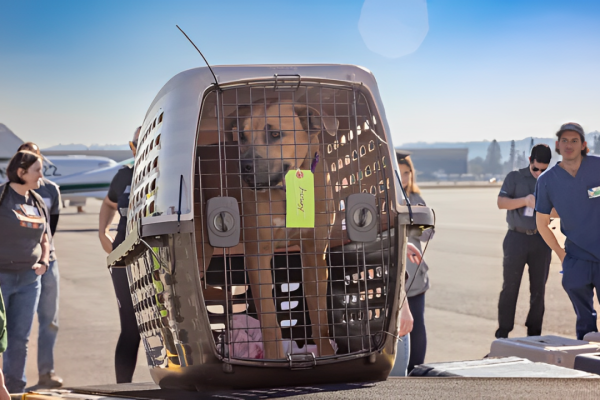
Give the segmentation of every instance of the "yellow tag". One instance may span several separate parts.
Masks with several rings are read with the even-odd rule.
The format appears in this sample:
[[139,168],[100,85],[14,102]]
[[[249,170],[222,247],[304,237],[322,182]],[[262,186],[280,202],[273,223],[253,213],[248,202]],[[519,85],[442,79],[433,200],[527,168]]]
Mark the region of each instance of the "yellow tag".
[[297,170],[295,171],[288,171],[285,177],[286,193],[286,228],[315,228],[315,210],[314,177],[313,173],[309,170]]

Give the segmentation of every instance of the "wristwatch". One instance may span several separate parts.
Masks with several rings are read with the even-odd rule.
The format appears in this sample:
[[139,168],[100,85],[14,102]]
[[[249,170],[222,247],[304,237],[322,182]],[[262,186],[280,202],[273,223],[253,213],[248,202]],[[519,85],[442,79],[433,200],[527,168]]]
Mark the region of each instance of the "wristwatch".
[[40,260],[38,263],[45,266],[48,270],[49,267],[49,264],[47,262],[43,261]]

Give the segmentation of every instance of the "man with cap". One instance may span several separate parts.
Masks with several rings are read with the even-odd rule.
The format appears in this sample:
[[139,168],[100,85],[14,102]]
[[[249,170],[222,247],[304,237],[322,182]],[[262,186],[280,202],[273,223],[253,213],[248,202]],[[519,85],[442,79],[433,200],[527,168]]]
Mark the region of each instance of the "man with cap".
[[[111,276],[118,304],[121,330],[115,352],[115,370],[117,383],[131,383],[136,365],[140,339],[137,323],[125,268],[110,268]],[[103,248],[108,254],[125,240],[126,232],[127,216],[131,186],[133,178],[133,165],[124,165],[113,178],[106,196],[102,203],[99,215],[99,237]],[[117,212],[120,216],[117,229],[117,234],[114,239],[109,233],[110,226]],[[133,140],[129,142],[134,158],[135,156],[141,127],[138,127],[134,134]]]
[[510,173],[506,176],[499,194],[497,204],[499,209],[507,209],[507,216],[508,230],[503,243],[503,284],[498,303],[498,320],[499,326],[495,334],[496,338],[507,338],[514,326],[515,311],[520,285],[526,263],[528,265],[530,286],[530,307],[526,322],[528,336],[537,336],[541,334],[544,311],[544,303],[545,289],[551,258],[551,251],[538,232],[534,213],[535,201],[534,193],[537,179],[548,167],[551,159],[551,150],[546,144],[537,144],[532,148],[528,167]]
[[[597,314],[593,307],[594,287],[599,297],[600,283],[600,158],[589,155],[583,127],[576,123],[571,122],[562,125],[557,133],[556,152],[563,157],[562,161],[538,178],[536,189],[536,197],[537,225],[540,233],[550,248],[555,251],[562,263],[563,273],[562,284],[572,303],[577,317],[576,324],[577,339],[582,339],[585,334],[597,331]],[[561,218],[561,231],[566,237],[564,249],[559,243],[549,227],[550,214],[553,207]]]

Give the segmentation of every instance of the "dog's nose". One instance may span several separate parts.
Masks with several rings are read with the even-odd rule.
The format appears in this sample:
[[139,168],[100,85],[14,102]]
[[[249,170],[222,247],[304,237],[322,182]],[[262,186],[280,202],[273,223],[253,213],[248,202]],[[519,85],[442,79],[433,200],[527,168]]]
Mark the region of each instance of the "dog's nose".
[[252,173],[254,169],[253,162],[253,160],[245,160],[241,161],[241,169],[243,173]]

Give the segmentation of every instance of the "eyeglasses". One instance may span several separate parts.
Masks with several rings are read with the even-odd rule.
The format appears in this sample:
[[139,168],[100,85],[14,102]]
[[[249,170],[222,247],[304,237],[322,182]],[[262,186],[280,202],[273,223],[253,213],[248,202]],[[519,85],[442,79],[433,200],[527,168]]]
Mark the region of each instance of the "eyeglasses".
[[129,141],[129,145],[131,150],[134,151],[137,149],[138,141],[136,140],[134,141]]
[[547,168],[541,169],[534,166],[532,167],[532,171],[536,172],[540,171],[543,172],[547,170]]

